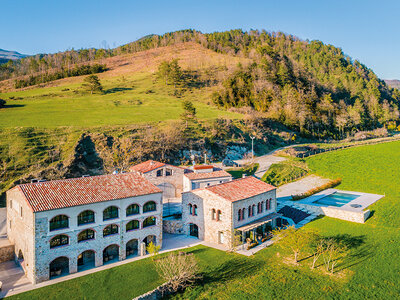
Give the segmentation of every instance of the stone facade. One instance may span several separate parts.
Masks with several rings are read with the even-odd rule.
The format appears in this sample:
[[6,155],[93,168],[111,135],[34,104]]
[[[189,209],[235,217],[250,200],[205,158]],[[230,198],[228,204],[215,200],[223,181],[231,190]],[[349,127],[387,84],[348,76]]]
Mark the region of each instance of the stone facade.
[[[119,249],[119,260],[126,259],[126,244],[131,240],[136,239],[140,248],[142,242],[148,236],[155,236],[157,245],[162,245],[162,194],[158,193],[122,199],[108,201],[34,213],[29,208],[21,192],[17,188],[7,192],[8,216],[8,223],[12,224],[8,229],[9,240],[15,244],[15,253],[17,257],[20,249],[23,253],[26,273],[27,277],[35,284],[49,279],[50,269],[50,262],[59,257],[67,257],[69,262],[69,273],[78,272],[78,256],[86,250],[93,250],[95,266],[103,265],[103,250],[110,245],[117,245]],[[49,231],[49,220],[58,215],[66,215],[69,221],[68,228]],[[77,218],[79,213],[89,209],[95,213],[95,223],[78,225]],[[69,244],[50,249],[50,239],[63,233],[69,237]],[[117,206],[119,211],[118,218],[103,221],[103,210],[110,206]],[[95,233],[95,238],[90,240],[78,242],[78,234],[84,229],[92,229]],[[103,237],[103,229],[110,224],[117,224],[119,233]],[[135,202],[140,208],[140,214],[126,216],[126,208]],[[143,204],[153,200],[156,204],[156,211],[143,213]],[[126,232],[126,224],[132,220],[139,220],[140,228]],[[156,224],[143,229],[143,221],[149,216],[156,217]],[[23,210],[23,220],[18,214],[15,208],[21,206]],[[138,255],[142,252],[138,248]],[[11,200],[13,209],[10,205]]]
[[[163,190],[163,195],[164,199],[180,197],[180,196],[183,191],[183,184],[182,180],[185,170],[186,169],[170,165],[166,165],[144,173],[140,174],[147,179],[153,184]],[[167,175],[170,171],[172,175]]]
[[183,234],[184,232],[183,226],[182,219],[163,219],[163,232],[173,234]]
[[[182,194],[182,220],[185,234],[190,236],[190,224],[195,224],[198,228],[198,238],[202,240],[216,244],[223,244],[229,248],[231,247],[233,230],[237,228],[262,218],[276,211],[277,206],[276,201],[276,189],[245,199],[232,202],[221,197],[205,189],[199,189],[188,192]],[[246,214],[244,220],[238,220],[238,213],[239,209],[246,208],[246,212],[250,205],[256,205],[256,213],[250,217]],[[270,209],[266,211],[265,206],[261,213],[257,214],[257,206],[259,202],[264,201],[264,204],[267,199],[271,199]],[[197,216],[190,212],[189,204],[192,204],[192,210],[195,204],[197,207]],[[219,217],[216,216],[218,211],[220,211]]]
[[1,245],[0,248],[0,263],[14,260],[15,254],[14,255],[15,250],[14,245],[10,243],[5,244],[7,245]]

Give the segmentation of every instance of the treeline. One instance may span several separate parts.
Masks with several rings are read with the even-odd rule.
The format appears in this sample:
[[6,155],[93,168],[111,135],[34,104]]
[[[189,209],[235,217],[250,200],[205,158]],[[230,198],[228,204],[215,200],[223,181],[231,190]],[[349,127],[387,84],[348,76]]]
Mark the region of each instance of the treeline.
[[85,75],[99,73],[103,72],[107,70],[106,65],[98,64],[92,65],[86,65],[74,66],[74,68],[68,70],[64,69],[50,73],[46,73],[34,76],[32,75],[25,79],[17,79],[15,82],[15,88],[21,88],[52,81],[64,78]]

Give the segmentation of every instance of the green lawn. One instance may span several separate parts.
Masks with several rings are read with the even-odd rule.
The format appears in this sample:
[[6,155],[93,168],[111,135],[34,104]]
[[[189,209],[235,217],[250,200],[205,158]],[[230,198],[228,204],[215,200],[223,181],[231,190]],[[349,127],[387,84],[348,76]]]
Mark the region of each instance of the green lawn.
[[[0,98],[6,99],[8,107],[0,110],[0,127],[30,127],[53,128],[59,126],[74,126],[82,128],[107,125],[124,125],[129,124],[155,122],[175,119],[179,119],[182,112],[181,103],[183,98],[193,101],[197,110],[197,118],[202,119],[210,119],[221,117],[240,118],[240,114],[220,110],[207,104],[210,100],[210,92],[204,89],[195,89],[188,91],[180,98],[174,97],[172,86],[166,86],[162,83],[154,80],[154,76],[149,73],[135,73],[134,75],[123,77],[113,77],[100,80],[104,87],[105,94],[94,94],[84,93],[80,85],[84,77],[70,79],[74,81],[55,87],[37,88],[1,94]],[[7,100],[13,96],[15,100]]]
[[[203,247],[190,248],[199,260],[205,278],[201,283],[174,297],[181,299],[270,299],[274,298],[285,299],[397,299],[400,294],[400,210],[399,206],[400,192],[398,181],[398,171],[400,167],[400,141],[383,144],[360,147],[328,153],[308,158],[307,162],[312,171],[320,175],[332,178],[341,177],[344,183],[338,188],[351,190],[385,194],[385,197],[372,206],[373,216],[363,225],[325,217],[316,220],[306,225],[319,230],[322,235],[339,237],[350,245],[350,255],[338,264],[336,275],[328,275],[320,269],[310,270],[311,261],[303,255],[300,265],[287,264],[288,253],[284,251],[276,244],[259,252],[251,258],[222,252],[217,250]],[[15,299],[63,298],[68,292],[68,298],[75,299],[113,298],[128,299],[153,288],[160,282],[149,260],[144,260],[20,295]]]

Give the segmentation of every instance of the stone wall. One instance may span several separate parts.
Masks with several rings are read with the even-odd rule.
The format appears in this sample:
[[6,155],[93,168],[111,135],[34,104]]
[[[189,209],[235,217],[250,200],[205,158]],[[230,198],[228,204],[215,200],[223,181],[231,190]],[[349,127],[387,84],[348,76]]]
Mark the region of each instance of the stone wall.
[[168,284],[163,284],[155,289],[139,296],[133,299],[134,300],[158,300],[168,296],[171,293],[164,287]]
[[8,244],[7,242],[7,245],[2,245],[0,248],[0,263],[8,261],[11,261],[15,259],[15,249],[13,244]]
[[173,234],[184,234],[184,231],[182,219],[167,219],[169,220],[163,219],[163,232]]
[[[78,256],[83,252],[87,250],[93,250],[95,254],[95,266],[99,266],[103,265],[103,251],[106,247],[114,244],[119,247],[119,260],[126,259],[126,244],[130,241],[136,239],[139,245],[147,236],[152,235],[156,236],[156,245],[162,245],[162,198],[161,193],[153,194],[124,199],[107,201],[103,202],[49,211],[41,212],[35,214],[36,223],[35,252],[35,279],[36,283],[44,281],[49,279],[49,265],[55,259],[63,256],[68,258],[69,262],[69,272],[74,273],[78,271],[77,260]],[[49,231],[49,222],[55,215],[66,214],[69,218],[69,227],[67,228],[54,231]],[[77,224],[77,217],[79,213],[86,210],[91,210],[95,212],[95,223],[80,225]],[[55,235],[64,234],[69,236],[69,244],[64,246],[57,247],[50,249],[50,241]],[[119,218],[103,221],[103,210],[112,205],[119,207]],[[95,239],[78,242],[78,234],[85,229],[91,229],[95,231]],[[110,224],[115,224],[119,226],[118,234],[115,234],[103,237],[103,229]],[[130,216],[126,216],[126,208],[134,202],[140,206],[140,214]],[[143,213],[143,205],[149,201],[155,201],[157,205],[157,211]],[[132,220],[138,220],[140,224],[140,228],[126,232],[126,224]],[[156,225],[143,228],[143,221],[150,216],[156,217]]]
[[20,259],[22,267],[24,268],[27,278],[34,283],[35,254],[34,243],[34,230],[35,226],[34,215],[21,190],[17,187],[7,191],[7,233],[9,241],[14,245],[14,256],[16,260]]
[[332,207],[324,207],[306,204],[300,203],[296,203],[296,205],[302,207],[308,211],[318,215],[325,215],[329,217],[340,219],[347,221],[359,223],[365,223],[370,214],[370,210],[362,211],[354,211],[348,210]]

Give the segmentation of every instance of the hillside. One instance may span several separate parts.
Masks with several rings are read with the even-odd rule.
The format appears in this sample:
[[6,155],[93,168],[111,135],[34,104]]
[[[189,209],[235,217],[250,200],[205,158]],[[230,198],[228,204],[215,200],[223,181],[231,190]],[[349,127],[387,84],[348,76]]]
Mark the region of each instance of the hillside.
[[8,62],[10,60],[16,60],[27,57],[27,55],[21,54],[15,51],[9,51],[1,49],[0,50],[0,64]]
[[400,80],[395,79],[393,80],[384,80],[386,84],[392,88],[395,88],[400,89]]
[[[316,41],[308,42],[289,35],[256,31],[246,32],[235,30],[219,33],[205,34],[192,30],[167,33],[162,36],[152,35],[114,49],[86,49],[32,56],[0,66],[0,97],[8,102],[5,108],[0,109],[0,193],[17,182],[25,182],[36,177],[52,178],[69,177],[107,172],[121,162],[109,153],[129,152],[129,156],[124,155],[130,164],[151,158],[180,164],[189,162],[187,150],[197,150],[200,155],[206,150],[214,160],[221,160],[232,144],[249,149],[251,142],[250,136],[256,136],[255,153],[263,153],[294,141],[299,142],[311,139],[340,139],[357,132],[397,124],[400,92],[392,89],[365,66],[345,55],[341,49]],[[70,75],[69,71],[94,64],[105,65],[106,71],[97,74],[103,87],[103,93],[88,93],[82,85],[87,76]],[[182,72],[182,80],[176,85],[161,80],[158,71],[160,63],[177,59]],[[185,99],[191,101],[196,109],[196,119],[189,124],[182,121],[182,103]],[[43,79],[50,74],[58,74],[60,79],[48,82]],[[27,87],[16,89],[16,80],[27,82]],[[83,153],[91,153],[88,158]]]

